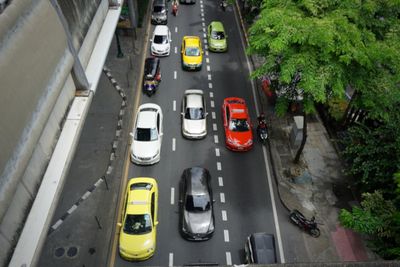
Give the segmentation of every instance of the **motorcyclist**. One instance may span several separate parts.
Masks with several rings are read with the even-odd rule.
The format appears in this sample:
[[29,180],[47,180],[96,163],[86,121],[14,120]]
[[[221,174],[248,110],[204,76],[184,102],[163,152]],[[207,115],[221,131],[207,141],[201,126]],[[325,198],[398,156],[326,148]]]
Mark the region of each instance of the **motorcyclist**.
[[258,128],[266,128],[266,119],[264,113],[262,113],[257,117],[258,121]]
[[174,16],[177,16],[179,3],[178,4],[178,0],[173,0],[172,5],[172,12]]

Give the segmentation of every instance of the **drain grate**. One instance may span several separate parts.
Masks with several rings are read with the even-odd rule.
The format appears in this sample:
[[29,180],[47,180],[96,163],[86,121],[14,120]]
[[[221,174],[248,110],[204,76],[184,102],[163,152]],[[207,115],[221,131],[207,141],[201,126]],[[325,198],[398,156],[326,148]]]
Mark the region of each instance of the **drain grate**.
[[73,246],[74,247],[69,247],[67,252],[67,256],[70,257],[74,257],[76,256],[78,252],[78,248]]
[[62,258],[60,257],[64,256],[65,252],[65,249],[62,247],[59,247],[55,249],[54,252],[54,256],[58,258]]

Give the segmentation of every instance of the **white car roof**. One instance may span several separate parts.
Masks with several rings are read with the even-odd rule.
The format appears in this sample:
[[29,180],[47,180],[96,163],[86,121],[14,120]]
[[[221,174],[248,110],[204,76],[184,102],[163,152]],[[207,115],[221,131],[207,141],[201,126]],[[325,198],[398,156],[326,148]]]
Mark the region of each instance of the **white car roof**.
[[168,35],[168,30],[169,32],[168,26],[164,25],[157,25],[154,30],[154,35]]
[[161,110],[160,106],[156,105],[157,104],[147,103],[149,104],[144,104],[139,107],[137,117],[137,122],[136,124],[138,128],[156,128],[157,114]]

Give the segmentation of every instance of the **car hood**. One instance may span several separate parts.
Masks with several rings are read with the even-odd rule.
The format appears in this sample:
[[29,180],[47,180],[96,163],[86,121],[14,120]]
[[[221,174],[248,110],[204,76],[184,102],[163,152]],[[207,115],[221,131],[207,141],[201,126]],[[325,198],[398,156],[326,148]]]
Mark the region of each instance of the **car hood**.
[[126,251],[131,254],[138,253],[148,249],[152,247],[154,248],[155,242],[155,237],[153,234],[154,228],[153,231],[149,233],[141,235],[133,235],[124,233],[122,229],[120,235],[120,247],[121,247]]
[[159,141],[149,141],[145,142],[139,141],[133,141],[131,147],[131,153],[138,157],[144,157],[142,158],[148,157],[152,157],[156,155],[159,150],[160,146],[159,145]]
[[210,209],[209,211],[196,213],[189,212],[185,210],[184,215],[183,222],[188,232],[192,233],[193,234],[206,234],[213,225],[212,210]]
[[202,62],[202,56],[187,56],[185,54],[183,59],[185,63],[190,64],[201,64]]
[[199,120],[192,120],[184,119],[183,122],[183,126],[186,131],[193,134],[198,134],[203,133],[206,129],[206,121],[205,119]]
[[248,141],[253,139],[252,131],[251,130],[244,132],[239,132],[227,130],[226,132],[226,136],[229,140],[230,139],[234,140],[235,144],[238,145],[245,145]]
[[169,43],[167,44],[157,44],[153,42],[151,46],[152,46],[153,49],[160,50],[164,51],[165,50],[170,47]]

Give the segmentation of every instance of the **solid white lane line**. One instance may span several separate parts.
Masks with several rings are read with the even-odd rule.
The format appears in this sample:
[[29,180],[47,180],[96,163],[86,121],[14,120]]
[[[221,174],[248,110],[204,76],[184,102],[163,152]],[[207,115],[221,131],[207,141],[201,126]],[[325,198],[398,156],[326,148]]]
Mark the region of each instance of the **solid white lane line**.
[[229,231],[225,229],[224,232],[224,240],[225,242],[229,242]]
[[174,79],[177,79],[177,71],[174,71]]
[[216,144],[219,143],[218,136],[216,135],[214,135],[214,141]]
[[208,85],[209,89],[212,89],[213,87],[212,83],[209,83]]
[[231,266],[232,264],[231,253],[230,252],[226,252],[226,265]]
[[169,253],[169,265],[167,266],[172,267],[173,265],[173,253]]
[[176,111],[176,100],[173,100],[173,111]]
[[[267,178],[271,201],[274,221],[277,240],[279,251],[280,259],[280,263],[285,263],[285,259],[282,240],[281,235],[276,206],[275,198],[273,189],[273,185],[271,176],[268,162],[269,162],[266,148],[263,145],[263,151],[265,167],[267,172]],[[255,85],[253,80],[250,79],[252,90],[254,105],[256,109],[256,113],[259,114],[259,110]],[[246,53],[244,53],[247,63],[249,75],[253,72],[249,59]],[[242,47],[245,52],[247,46],[245,45],[241,31],[240,31],[240,36]],[[239,29],[240,27],[240,22],[235,11],[235,20]]]
[[218,182],[220,187],[223,187],[223,178],[222,177],[218,177]]
[[209,58],[206,58],[206,63],[209,63]]
[[212,80],[212,78],[211,74],[208,74],[208,80]]
[[220,193],[220,199],[221,203],[225,203],[225,197],[224,193]]
[[215,151],[217,157],[220,157],[220,152],[219,148],[216,148]]
[[214,112],[212,112],[212,119],[216,119],[216,113]]
[[211,98],[213,98],[214,94],[213,96],[213,92],[209,92],[210,99]]
[[220,171],[222,170],[222,167],[221,162],[217,162],[217,170]]
[[217,124],[215,123],[213,123],[213,131],[217,131]]
[[175,29],[175,33],[179,32],[178,31],[178,27],[176,25]]
[[174,50],[175,54],[177,54],[177,47],[175,45]]
[[210,102],[210,105],[213,109],[215,106],[214,101],[212,99]]
[[207,71],[211,71],[210,66],[211,65],[207,65]]
[[227,221],[227,212],[224,210],[221,211],[222,215],[222,219],[223,221]]
[[175,151],[176,147],[176,138],[173,138],[172,141],[172,151]]
[[174,187],[171,187],[171,200],[170,198],[171,203],[170,201],[171,205],[174,205],[174,201],[175,197],[174,195],[175,191]]

